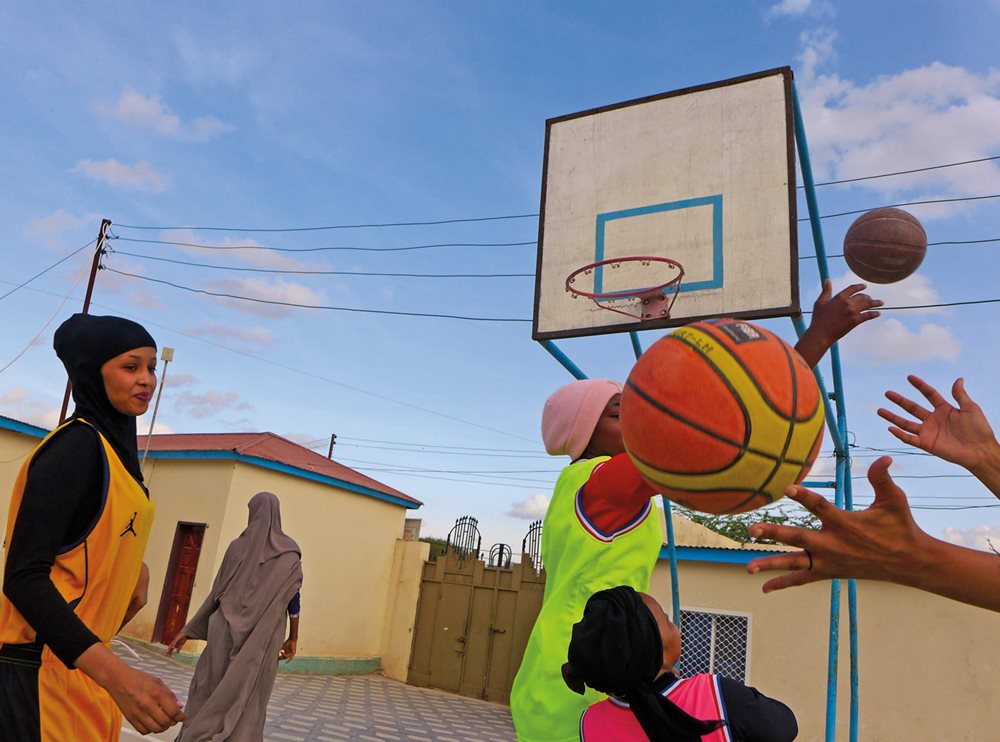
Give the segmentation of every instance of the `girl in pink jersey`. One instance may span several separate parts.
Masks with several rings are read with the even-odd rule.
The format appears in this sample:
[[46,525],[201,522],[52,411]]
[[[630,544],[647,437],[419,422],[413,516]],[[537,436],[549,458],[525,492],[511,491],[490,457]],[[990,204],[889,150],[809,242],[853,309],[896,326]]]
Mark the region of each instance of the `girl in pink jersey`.
[[580,739],[584,742],[645,742],[791,742],[798,732],[794,714],[783,704],[737,681],[711,674],[699,674],[689,678],[679,678],[673,669],[681,653],[680,633],[653,597],[622,586],[595,593],[588,602],[582,620],[573,627],[568,661],[562,668],[566,684],[577,693],[584,693],[586,685],[611,696],[587,708],[580,721]]

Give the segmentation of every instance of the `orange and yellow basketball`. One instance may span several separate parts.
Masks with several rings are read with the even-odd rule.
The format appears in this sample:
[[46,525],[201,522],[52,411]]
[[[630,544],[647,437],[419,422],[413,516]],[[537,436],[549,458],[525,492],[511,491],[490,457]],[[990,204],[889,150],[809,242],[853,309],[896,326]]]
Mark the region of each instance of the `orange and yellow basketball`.
[[621,398],[621,426],[626,449],[640,472],[652,487],[680,505],[707,513],[726,514],[749,511],[779,499],[788,485],[802,481],[815,459],[822,439],[824,410],[819,389],[810,367],[787,342],[761,327],[742,320],[723,319],[697,322],[680,328],[656,342],[639,359],[630,373]]

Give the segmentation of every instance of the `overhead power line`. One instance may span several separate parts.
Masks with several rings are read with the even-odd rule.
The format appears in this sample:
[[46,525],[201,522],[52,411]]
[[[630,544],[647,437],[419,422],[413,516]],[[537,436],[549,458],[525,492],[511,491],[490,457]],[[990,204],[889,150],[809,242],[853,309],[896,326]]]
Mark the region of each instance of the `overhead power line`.
[[[314,227],[264,228],[204,226],[176,226],[132,225],[118,224],[117,228],[141,230],[182,230],[247,232],[268,233],[318,231],[398,227],[428,226],[537,218],[539,213],[520,214],[404,222],[365,223],[318,226]],[[817,187],[877,179],[998,160],[1000,155],[935,165],[868,176],[817,183]],[[939,201],[932,201],[915,203],[935,203]],[[826,217],[839,216],[846,214],[837,214]]]
[[116,236],[115,240],[148,244],[161,244],[219,251],[244,250],[264,250],[278,252],[305,253],[331,251],[395,252],[443,248],[466,247],[503,247],[536,246],[538,241],[472,243],[468,242],[440,243],[426,244],[387,248],[379,248],[352,246],[329,246],[305,248],[288,248],[259,245],[215,245],[180,241],[139,239]]
[[[1000,194],[992,194],[988,195],[935,199],[921,200],[883,205],[879,207],[874,207],[822,215],[818,218],[826,219],[869,212],[875,208],[895,208],[907,206],[946,203],[967,202],[1000,198]],[[803,217],[798,219],[799,222],[805,222],[809,221],[809,217]]]
[[[868,180],[884,178],[929,171],[954,167],[996,160],[1000,159],[1000,155],[957,162],[913,169],[860,177],[830,181],[813,184],[817,187],[850,183]],[[804,188],[804,185],[799,185],[798,188]]]
[[17,285],[6,293],[0,296],[0,301],[29,284],[38,278],[96,242],[96,237],[85,244],[38,273],[21,283]]
[[530,218],[536,218],[538,213],[522,214],[466,218],[459,218],[423,221],[349,224],[303,227],[281,228],[259,228],[204,226],[158,226],[117,224],[117,228],[123,228],[141,230],[178,230],[207,231],[252,232],[260,233],[297,232],[400,227],[430,226],[465,223],[471,223]]
[[188,266],[231,271],[264,273],[284,275],[328,275],[351,276],[424,278],[493,278],[534,277],[535,273],[495,273],[491,274],[477,273],[453,273],[443,274],[372,272],[354,271],[316,270],[303,270],[244,267],[207,264],[133,253],[126,251],[116,250],[115,254],[137,258]]
[[[533,443],[536,439],[530,438],[484,424],[445,413],[435,409],[424,407],[359,387],[304,369],[293,366],[219,343],[198,335],[171,327],[147,318],[134,316],[128,311],[95,302],[92,306],[99,307],[119,316],[129,316],[145,326],[159,328],[227,352],[232,353],[278,368],[329,384],[333,386],[433,416],[529,443]],[[28,290],[59,298],[63,298],[61,294],[43,289],[29,288]],[[0,283],[9,283],[1,279]]]
[[210,296],[285,307],[332,311],[385,315],[450,319],[466,321],[501,323],[530,323],[531,319],[521,318],[480,317],[438,313],[431,313],[409,312],[323,305],[313,305],[249,297],[221,292],[216,292],[190,287],[160,279],[130,273],[106,267],[110,272],[124,276],[170,286],[178,289]]
[[[314,305],[265,299],[195,288],[163,280],[106,267],[111,272],[119,275],[169,286],[190,292],[215,297],[293,308],[386,315],[450,319],[466,321],[501,323],[531,323],[531,318],[485,317],[425,312],[409,312],[323,305]],[[915,305],[879,307],[879,311],[891,311],[965,306],[1000,303],[1000,298]],[[802,315],[810,315],[812,311],[804,311]]]

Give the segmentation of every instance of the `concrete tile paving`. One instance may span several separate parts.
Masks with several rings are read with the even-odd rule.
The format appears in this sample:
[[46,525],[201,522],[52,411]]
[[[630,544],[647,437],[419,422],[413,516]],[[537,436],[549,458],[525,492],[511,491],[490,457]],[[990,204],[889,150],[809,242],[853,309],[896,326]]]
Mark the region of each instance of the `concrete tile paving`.
[[[431,689],[416,688],[375,674],[360,676],[313,676],[279,673],[269,704],[264,739],[271,742],[514,742],[515,736],[508,707]],[[116,642],[113,646],[116,654],[128,664],[158,676],[184,701],[193,669],[142,647]],[[142,739],[126,722],[121,739],[126,742]],[[145,739],[174,740],[175,729]]]

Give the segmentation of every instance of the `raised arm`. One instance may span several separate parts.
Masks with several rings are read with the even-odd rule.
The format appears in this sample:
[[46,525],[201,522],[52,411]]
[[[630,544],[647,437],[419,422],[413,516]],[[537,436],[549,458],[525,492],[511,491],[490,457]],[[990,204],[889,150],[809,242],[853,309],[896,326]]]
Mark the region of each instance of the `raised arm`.
[[815,367],[833,344],[859,325],[880,316],[880,312],[874,310],[884,302],[864,294],[865,284],[853,284],[834,295],[832,293],[832,283],[827,279],[820,295],[814,304],[811,323],[796,345],[796,350],[811,367]]
[[773,570],[790,570],[785,574],[769,579],[762,588],[766,592],[833,578],[852,578],[882,580],[912,587],[994,611],[1000,611],[1000,555],[966,548],[935,539],[920,529],[913,518],[904,493],[892,480],[888,471],[892,458],[882,456],[869,467],[868,477],[875,490],[875,500],[867,510],[852,512],[842,511],[820,495],[800,486],[789,487],[785,494],[800,503],[821,520],[822,528],[818,531],[762,523],[750,527],[751,536],[771,539],[802,549],[797,552],[755,559],[746,566],[751,574]]
[[887,409],[879,408],[878,414],[890,423],[889,432],[903,442],[968,469],[996,496],[1000,498],[1000,447],[993,431],[981,408],[972,399],[964,389],[964,381],[961,377],[954,382],[951,393],[958,406],[953,405],[931,385],[915,375],[908,375],[908,380],[930,404],[931,410],[893,391],[886,391],[885,396],[915,419],[910,419]]

